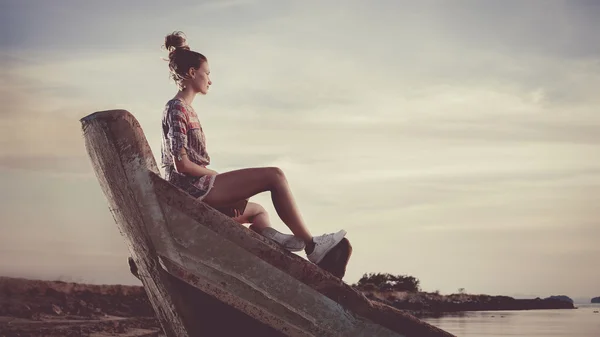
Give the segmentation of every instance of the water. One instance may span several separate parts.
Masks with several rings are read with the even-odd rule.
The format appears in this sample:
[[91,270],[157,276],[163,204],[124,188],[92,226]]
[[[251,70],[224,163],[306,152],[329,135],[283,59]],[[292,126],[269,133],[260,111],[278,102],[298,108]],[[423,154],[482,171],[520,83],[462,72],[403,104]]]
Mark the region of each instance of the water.
[[428,318],[424,320],[431,324],[458,336],[463,337],[485,336],[490,337],[502,336],[521,337],[535,337],[539,336],[550,337],[600,337],[600,304],[576,304],[577,309],[553,310],[501,311],[471,312],[465,312],[458,315],[439,318]]

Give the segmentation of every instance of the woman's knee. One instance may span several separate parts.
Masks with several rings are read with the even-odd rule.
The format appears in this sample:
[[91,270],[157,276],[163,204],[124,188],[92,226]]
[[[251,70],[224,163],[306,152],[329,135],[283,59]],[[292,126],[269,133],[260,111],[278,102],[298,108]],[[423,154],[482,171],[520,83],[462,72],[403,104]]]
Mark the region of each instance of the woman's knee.
[[284,172],[278,167],[268,167],[264,169],[270,182],[274,184],[280,184],[286,182],[286,178]]

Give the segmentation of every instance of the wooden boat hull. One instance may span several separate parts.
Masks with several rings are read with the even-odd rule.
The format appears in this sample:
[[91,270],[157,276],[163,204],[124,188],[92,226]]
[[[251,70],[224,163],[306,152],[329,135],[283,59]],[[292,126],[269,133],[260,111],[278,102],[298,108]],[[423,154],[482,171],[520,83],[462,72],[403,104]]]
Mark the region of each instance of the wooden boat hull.
[[81,120],[87,150],[99,183],[109,203],[109,207],[129,249],[137,271],[167,337],[208,336],[235,336],[243,334],[254,336],[366,336],[452,336],[450,334],[391,307],[371,301],[342,281],[348,259],[352,252],[351,242],[344,240],[319,266],[283,249],[271,241],[237,223],[229,217],[190,196],[161,177],[152,153],[141,128],[135,117],[125,110],[112,110],[94,113]]

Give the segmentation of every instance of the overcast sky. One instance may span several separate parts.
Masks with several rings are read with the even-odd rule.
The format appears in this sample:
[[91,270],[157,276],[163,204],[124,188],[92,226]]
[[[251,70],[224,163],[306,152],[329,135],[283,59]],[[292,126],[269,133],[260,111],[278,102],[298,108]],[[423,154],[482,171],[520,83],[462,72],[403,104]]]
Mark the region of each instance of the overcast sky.
[[[158,1],[152,6],[149,1],[1,0],[0,5],[0,169],[0,274],[99,283],[139,284],[126,269],[128,252],[113,220],[85,150],[79,119],[98,110],[126,108],[139,120],[158,161],[160,153],[160,122],[163,106],[176,92],[160,47],[166,34],[178,29],[186,32],[191,48],[208,56],[213,84],[209,95],[196,98],[194,104],[207,135],[213,170],[220,172],[246,167],[278,166],[285,171],[309,229],[316,235],[346,229],[354,248],[345,282],[354,283],[367,271],[418,276],[424,290],[450,293],[464,287],[467,292],[521,296],[545,296],[556,294],[583,297],[600,296],[600,216],[598,197],[600,193],[600,34],[600,1],[345,1],[343,6],[329,1]],[[268,193],[252,198],[270,211],[275,228],[288,232],[271,205]]]

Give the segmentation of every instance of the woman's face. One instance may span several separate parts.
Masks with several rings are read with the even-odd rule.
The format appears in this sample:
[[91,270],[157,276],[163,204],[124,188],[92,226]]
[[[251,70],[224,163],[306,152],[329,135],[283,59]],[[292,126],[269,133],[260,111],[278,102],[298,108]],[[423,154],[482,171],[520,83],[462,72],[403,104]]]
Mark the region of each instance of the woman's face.
[[194,91],[206,95],[209,89],[209,87],[212,83],[209,76],[210,74],[210,69],[207,61],[203,62],[198,69],[190,68],[191,76],[190,83]]

